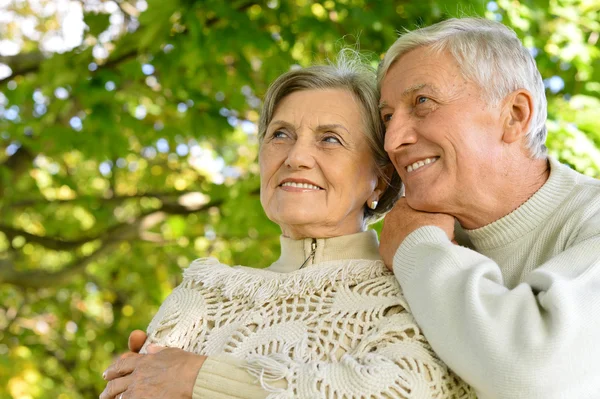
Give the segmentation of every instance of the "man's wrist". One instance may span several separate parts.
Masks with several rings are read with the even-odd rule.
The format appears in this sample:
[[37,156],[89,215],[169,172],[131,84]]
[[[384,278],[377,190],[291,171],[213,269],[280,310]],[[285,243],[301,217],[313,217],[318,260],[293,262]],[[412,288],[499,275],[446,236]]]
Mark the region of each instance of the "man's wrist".
[[432,226],[424,226],[417,229],[410,233],[403,241],[394,254],[393,263],[393,269],[394,273],[401,284],[408,282],[411,278],[418,265],[418,257],[415,248],[421,244],[426,243],[449,243],[451,242],[444,230],[440,227],[431,225]]

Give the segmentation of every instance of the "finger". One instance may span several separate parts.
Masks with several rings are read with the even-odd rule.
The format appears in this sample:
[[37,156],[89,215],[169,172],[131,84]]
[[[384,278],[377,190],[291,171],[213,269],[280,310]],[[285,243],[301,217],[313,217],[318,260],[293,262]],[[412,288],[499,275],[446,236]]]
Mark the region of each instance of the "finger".
[[[114,356],[112,360],[111,364],[113,364],[122,359],[123,359],[136,355],[136,353],[132,352],[126,352],[119,355]],[[103,376],[104,378],[104,375]]]
[[111,364],[116,362],[121,359],[124,358],[128,357],[136,353],[130,352],[125,352],[114,356],[113,357],[111,363]]
[[98,399],[113,399],[117,398],[124,393],[132,382],[132,376],[128,375],[128,376],[123,377],[112,380],[108,382],[106,387]]
[[144,331],[140,330],[135,330],[131,332],[131,333],[128,340],[128,347],[130,351],[138,353],[141,349],[143,346],[147,338],[147,334]]
[[106,380],[112,380],[130,374],[136,367],[139,360],[145,356],[136,353],[132,353],[127,356],[123,356],[107,368],[103,374],[103,378]]
[[137,354],[138,353],[132,352],[126,352],[122,354],[115,360],[115,361],[126,358],[131,357]]
[[150,344],[147,348],[147,353],[150,354],[155,354],[165,349],[167,349],[166,347],[153,344]]

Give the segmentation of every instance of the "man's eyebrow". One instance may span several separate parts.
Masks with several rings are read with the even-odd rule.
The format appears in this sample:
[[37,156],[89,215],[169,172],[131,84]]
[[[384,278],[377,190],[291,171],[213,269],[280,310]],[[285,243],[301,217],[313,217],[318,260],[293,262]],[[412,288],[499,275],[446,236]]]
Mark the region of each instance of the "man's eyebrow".
[[439,94],[440,92],[439,88],[436,86],[432,84],[426,83],[421,83],[410,87],[404,90],[402,94],[403,97],[408,96],[419,90],[423,89],[424,88],[431,90],[434,94]]
[[[436,94],[440,92],[439,91],[437,87],[433,85],[426,83],[420,83],[414,85],[407,88],[401,93],[401,97],[404,98],[408,97],[414,93],[415,92],[424,88],[428,88],[429,89]],[[388,104],[384,101],[378,105],[378,107],[380,111],[384,108],[388,106]]]

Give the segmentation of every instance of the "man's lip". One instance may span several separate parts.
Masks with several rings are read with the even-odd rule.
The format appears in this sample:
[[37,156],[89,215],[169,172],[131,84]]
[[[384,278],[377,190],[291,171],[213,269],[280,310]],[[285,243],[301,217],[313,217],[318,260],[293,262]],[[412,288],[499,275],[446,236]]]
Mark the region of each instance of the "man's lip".
[[280,182],[278,186],[282,186],[285,183],[289,182],[303,184],[310,184],[320,188],[320,189],[324,189],[321,186],[307,179],[297,178],[286,178]]
[[411,157],[410,159],[404,160],[404,159],[399,162],[399,165],[401,165],[402,169],[406,170],[407,167],[414,164],[414,163],[419,161],[423,161],[428,158],[431,159],[436,158],[440,159],[440,156],[436,155],[431,155],[427,156]]

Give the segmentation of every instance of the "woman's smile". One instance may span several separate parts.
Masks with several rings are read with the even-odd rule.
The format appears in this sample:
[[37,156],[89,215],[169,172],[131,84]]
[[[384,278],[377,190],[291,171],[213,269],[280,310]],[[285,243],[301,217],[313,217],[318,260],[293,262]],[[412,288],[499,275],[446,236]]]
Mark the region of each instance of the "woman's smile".
[[363,229],[366,203],[373,194],[378,182],[377,167],[371,150],[367,142],[361,108],[353,93],[343,89],[317,89],[293,92],[280,101],[269,124],[261,147],[259,159],[261,171],[261,201],[268,217],[280,226],[286,237],[322,236],[335,236],[355,233]]
[[289,178],[282,181],[279,186],[283,191],[296,192],[314,192],[323,191],[324,189],[311,181],[306,179],[291,179]]

